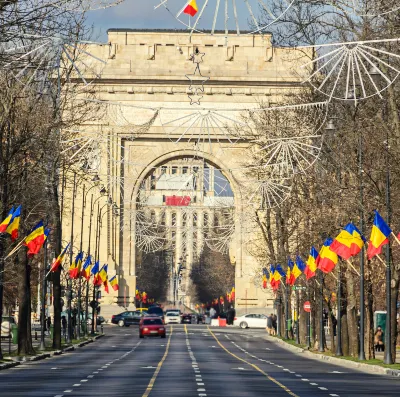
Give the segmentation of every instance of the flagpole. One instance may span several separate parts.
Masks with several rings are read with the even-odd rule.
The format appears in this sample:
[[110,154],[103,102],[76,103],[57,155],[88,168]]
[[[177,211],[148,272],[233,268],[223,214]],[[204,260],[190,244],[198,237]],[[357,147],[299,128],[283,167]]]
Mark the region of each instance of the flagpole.
[[350,260],[347,259],[346,261],[348,264],[354,271],[357,275],[361,277],[360,273],[358,272],[350,261]]
[[[80,340],[81,332],[81,292],[82,284],[81,269],[82,268],[78,268],[79,271],[78,276],[78,309],[77,314],[78,312],[77,328],[78,326],[77,333],[77,340]],[[85,204],[85,184],[83,185],[82,198],[82,202],[81,221],[80,242],[80,246],[79,253],[82,253],[83,235],[84,216]],[[82,255],[82,259],[81,259],[83,262],[83,254]],[[82,261],[81,263],[81,267],[82,267]]]
[[47,282],[46,273],[47,263],[48,259],[47,258],[48,255],[47,246],[48,239],[46,238],[44,245],[43,271],[43,273],[44,277],[45,276],[42,282],[42,293],[41,316],[41,338],[40,343],[39,350],[43,350],[42,351],[46,349],[45,342],[45,333],[46,311],[46,302]]
[[337,337],[336,356],[343,356],[342,346],[341,327],[341,303],[342,285],[342,281],[341,264],[339,261],[338,266],[338,284],[337,289],[338,287],[337,294]]
[[[289,339],[288,325],[289,323],[289,284],[287,284],[286,291],[285,290],[286,294],[285,311],[286,326],[285,327],[285,339]],[[287,282],[287,275],[285,278]]]
[[323,273],[324,272],[320,271],[320,279],[321,283],[320,288],[320,312],[321,310],[320,317],[320,323],[319,348],[319,352],[323,352],[325,351],[324,346],[324,326],[323,307],[323,283],[324,281],[323,277]]

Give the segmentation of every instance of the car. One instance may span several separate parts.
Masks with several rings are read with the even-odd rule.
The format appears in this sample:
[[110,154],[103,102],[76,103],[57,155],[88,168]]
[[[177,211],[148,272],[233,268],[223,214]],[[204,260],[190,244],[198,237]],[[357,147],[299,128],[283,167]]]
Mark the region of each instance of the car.
[[235,317],[234,320],[234,326],[238,326],[243,329],[248,328],[266,328],[267,324],[267,316],[262,314],[258,314],[253,313],[249,314],[246,314],[239,317]]
[[166,330],[162,320],[160,317],[152,316],[146,316],[141,319],[139,326],[139,336],[140,338],[144,338],[144,336],[159,336],[162,338],[166,338]]
[[179,313],[178,312],[170,311],[166,313],[164,317],[164,323],[167,324],[165,325],[174,323],[176,324],[180,324],[181,322],[181,317]]
[[140,321],[144,315],[145,314],[139,311],[127,311],[117,315],[113,315],[111,321],[112,324],[116,324],[120,326],[120,327],[124,327],[124,326],[128,327],[131,325],[137,325],[141,322]]
[[183,314],[181,320],[181,322],[182,324],[187,323],[191,324],[193,319],[193,318],[192,314],[188,313],[190,314]]
[[153,306],[148,308],[147,315],[155,315],[159,316],[164,322],[164,314],[163,309],[157,306]]
[[[97,325],[102,325],[100,324],[106,323],[105,317],[97,315],[96,320]],[[87,324],[90,325],[92,324],[92,316],[90,312],[88,315],[88,317]],[[82,317],[82,321],[84,321],[83,319]]]
[[205,324],[205,315],[201,314],[197,314],[197,324]]

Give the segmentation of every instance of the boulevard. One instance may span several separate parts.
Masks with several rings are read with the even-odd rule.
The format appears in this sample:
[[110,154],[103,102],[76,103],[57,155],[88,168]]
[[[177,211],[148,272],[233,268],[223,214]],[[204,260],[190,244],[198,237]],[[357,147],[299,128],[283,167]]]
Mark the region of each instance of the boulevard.
[[121,327],[106,325],[104,337],[94,343],[70,353],[38,362],[28,363],[0,372],[0,396],[45,397],[83,396],[92,397],[129,397],[194,396],[203,397],[216,396],[252,397],[265,396],[321,397],[372,396],[398,396],[400,379],[386,376],[366,374],[355,370],[306,358],[287,350],[270,340],[266,340],[264,330],[243,330],[235,328],[216,328],[203,325],[179,325],[167,326],[167,339],[153,338],[139,339],[137,326]]

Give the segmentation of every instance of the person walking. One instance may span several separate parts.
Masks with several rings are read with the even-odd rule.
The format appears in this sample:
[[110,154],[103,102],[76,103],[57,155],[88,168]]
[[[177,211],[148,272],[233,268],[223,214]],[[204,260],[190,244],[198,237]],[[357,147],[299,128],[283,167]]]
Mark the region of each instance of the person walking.
[[62,334],[65,338],[66,334],[67,326],[67,321],[65,316],[62,316],[61,319],[62,330]]
[[216,310],[212,307],[211,306],[210,313],[210,318],[211,320],[215,318],[216,312]]
[[50,335],[51,320],[51,317],[49,316],[46,321],[47,326],[47,330]]
[[374,335],[374,339],[375,351],[379,352],[381,351],[383,352],[385,347],[384,344],[383,339],[384,341],[384,335],[381,327],[379,326],[376,331]]
[[273,327],[272,314],[269,316],[267,316],[267,325],[266,329],[269,334],[270,335],[274,335],[273,331]]
[[272,325],[273,335],[275,336],[277,333],[277,317],[276,315],[271,313]]

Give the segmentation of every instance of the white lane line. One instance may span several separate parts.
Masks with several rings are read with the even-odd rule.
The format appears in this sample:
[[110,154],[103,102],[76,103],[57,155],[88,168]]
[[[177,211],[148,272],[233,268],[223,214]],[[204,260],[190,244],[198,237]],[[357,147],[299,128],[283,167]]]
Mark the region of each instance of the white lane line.
[[64,393],[69,393],[73,391],[74,390],[64,390]]
[[300,380],[309,382],[309,379],[303,378]]
[[196,390],[199,392],[203,392],[207,391],[203,388],[200,388]]
[[329,390],[327,388],[323,387],[319,387],[320,390]]
[[59,368],[55,367],[53,368],[50,369],[52,370],[57,370]]
[[88,375],[88,378],[93,378],[95,376],[93,375]]
[[197,385],[199,386],[203,386],[206,384],[197,382]]
[[296,377],[302,377],[302,375],[296,374]]
[[98,374],[99,372],[98,371],[94,371],[93,374]]
[[80,384],[73,384],[72,388],[73,387],[78,387],[82,385]]
[[[335,397],[339,397],[339,395],[335,394],[330,394],[330,396]],[[57,397],[57,396],[56,395],[56,397]]]
[[56,395],[53,397],[63,397],[63,395]]
[[88,382],[88,380],[87,379],[83,379],[79,382]]
[[317,386],[319,385],[316,383],[310,383],[310,385]]

